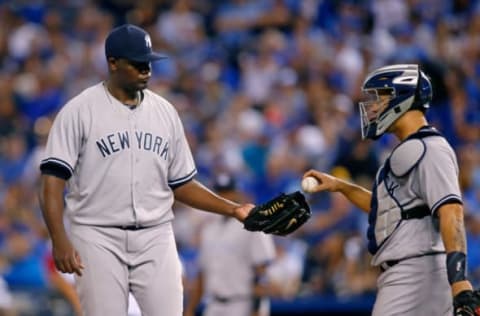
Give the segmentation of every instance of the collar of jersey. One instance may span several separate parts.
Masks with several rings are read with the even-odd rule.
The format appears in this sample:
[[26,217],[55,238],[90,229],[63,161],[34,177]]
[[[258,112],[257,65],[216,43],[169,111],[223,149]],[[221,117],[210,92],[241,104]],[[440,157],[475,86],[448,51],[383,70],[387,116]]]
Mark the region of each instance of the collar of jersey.
[[102,82],[102,85],[107,96],[107,97],[111,104],[117,103],[123,106],[121,107],[124,108],[128,110],[129,111],[135,111],[141,108],[144,98],[144,93],[143,91],[139,91],[139,100],[136,105],[130,105],[123,103],[113,96],[108,89],[105,83],[106,82]]

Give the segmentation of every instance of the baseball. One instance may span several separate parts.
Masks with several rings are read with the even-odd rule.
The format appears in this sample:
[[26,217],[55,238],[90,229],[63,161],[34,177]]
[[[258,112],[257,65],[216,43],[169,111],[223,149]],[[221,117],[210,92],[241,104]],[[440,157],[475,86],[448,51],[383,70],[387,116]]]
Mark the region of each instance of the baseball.
[[317,179],[313,177],[309,176],[302,180],[301,185],[303,191],[309,193],[314,191],[315,187],[319,184]]

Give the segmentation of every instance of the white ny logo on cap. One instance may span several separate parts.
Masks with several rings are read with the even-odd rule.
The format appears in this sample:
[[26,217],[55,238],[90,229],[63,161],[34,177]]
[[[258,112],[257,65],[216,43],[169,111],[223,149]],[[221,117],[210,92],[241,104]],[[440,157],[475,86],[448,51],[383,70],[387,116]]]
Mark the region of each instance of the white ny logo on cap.
[[149,34],[145,35],[145,42],[147,47],[151,48],[152,46],[151,40],[149,35],[147,35]]

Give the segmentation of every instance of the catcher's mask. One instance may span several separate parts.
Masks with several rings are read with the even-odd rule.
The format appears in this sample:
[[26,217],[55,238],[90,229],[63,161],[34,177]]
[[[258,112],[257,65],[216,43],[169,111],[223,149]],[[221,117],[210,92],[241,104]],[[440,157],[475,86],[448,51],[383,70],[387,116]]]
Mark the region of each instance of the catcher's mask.
[[362,90],[364,97],[363,101],[359,103],[361,120],[362,138],[376,139],[383,135],[392,124],[407,111],[412,110],[420,110],[424,113],[429,107],[429,103],[432,98],[432,87],[429,78],[420,70],[418,65],[412,64],[399,64],[380,68],[370,73],[367,77],[362,86]]

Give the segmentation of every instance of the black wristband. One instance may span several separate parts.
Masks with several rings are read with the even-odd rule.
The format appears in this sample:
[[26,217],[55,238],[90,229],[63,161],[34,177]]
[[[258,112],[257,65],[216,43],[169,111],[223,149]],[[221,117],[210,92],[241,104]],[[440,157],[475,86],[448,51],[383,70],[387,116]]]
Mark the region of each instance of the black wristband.
[[447,254],[447,261],[446,259],[447,268],[448,280],[450,284],[460,281],[466,280],[466,269],[467,271],[466,262],[466,254],[462,252],[455,251]]

